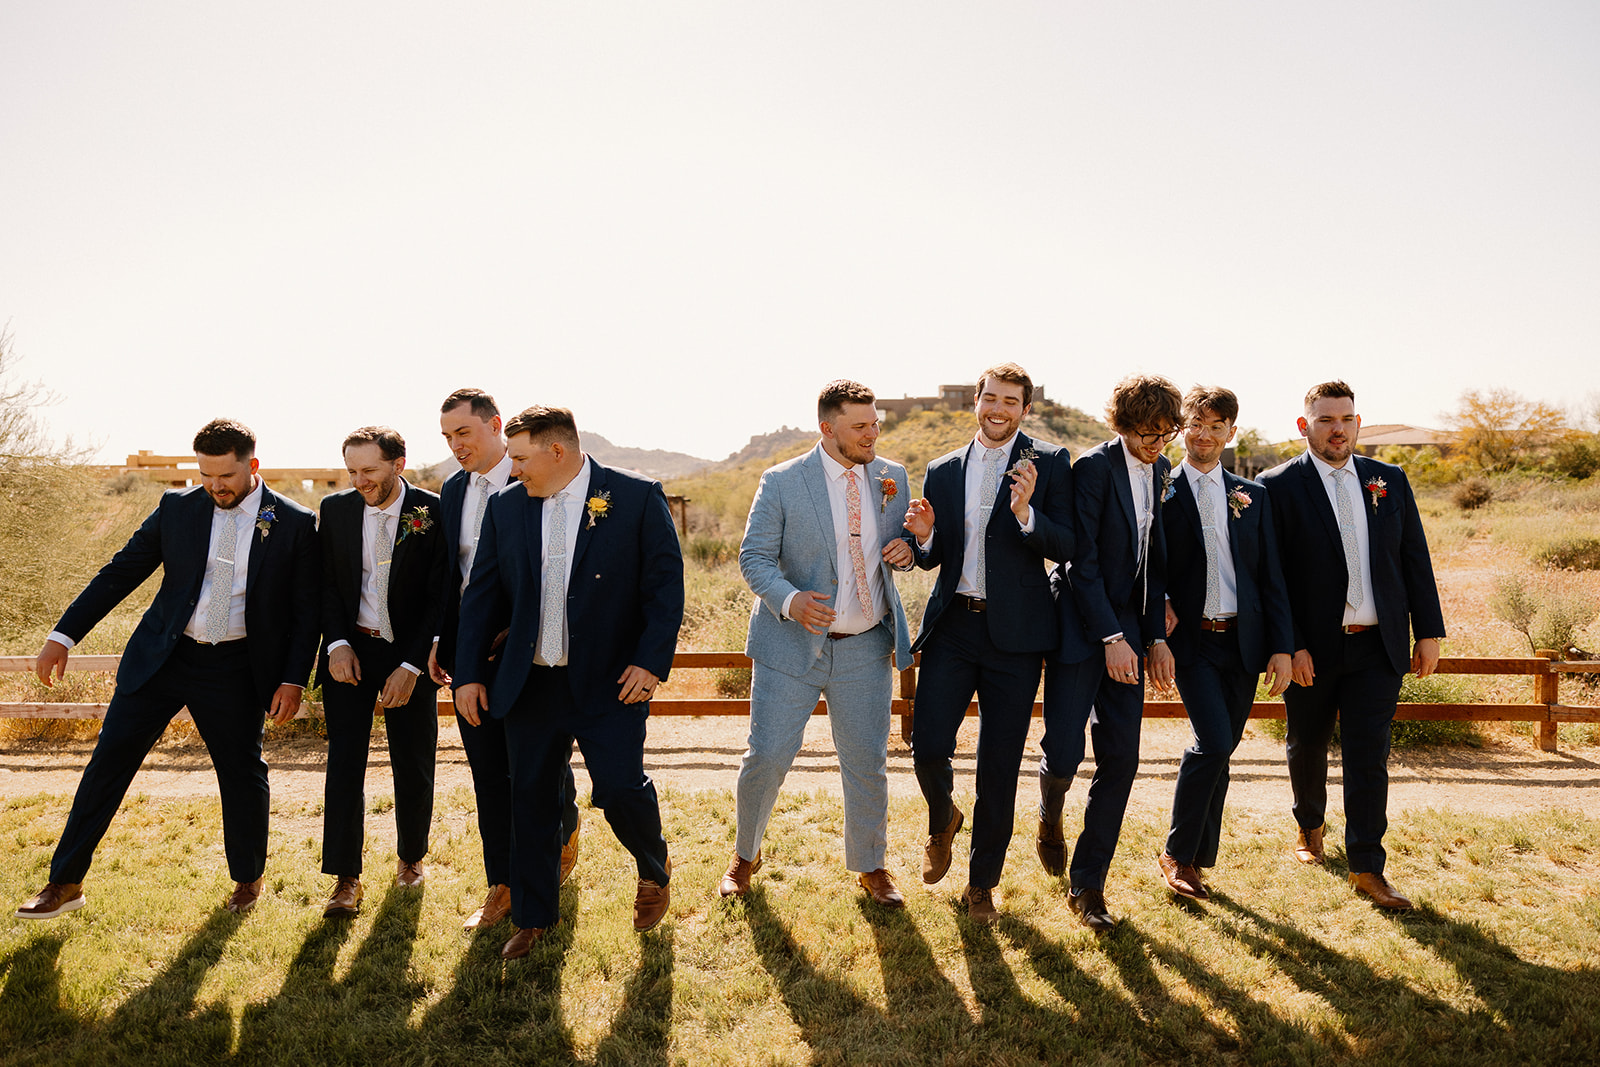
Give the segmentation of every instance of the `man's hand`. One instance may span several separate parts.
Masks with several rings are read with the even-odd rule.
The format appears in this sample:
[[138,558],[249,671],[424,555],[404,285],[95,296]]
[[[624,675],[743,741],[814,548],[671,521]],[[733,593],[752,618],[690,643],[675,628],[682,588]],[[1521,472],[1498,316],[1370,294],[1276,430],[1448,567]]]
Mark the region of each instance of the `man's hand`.
[[914,551],[908,543],[899,538],[894,538],[884,545],[882,551],[882,558],[892,567],[899,570],[909,569],[913,564],[915,559]]
[[279,686],[274,693],[269,709],[269,717],[274,724],[280,725],[293,719],[299,710],[302,702],[303,691],[300,686],[284,683]]
[[1107,673],[1113,680],[1126,684],[1132,684],[1138,682],[1138,657],[1126,639],[1120,639],[1112,644],[1105,646],[1106,666]]
[[1314,671],[1312,658],[1308,650],[1302,649],[1297,651],[1293,654],[1292,665],[1292,681],[1304,687],[1311,687],[1314,679]]
[[359,660],[350,645],[342,645],[329,652],[329,671],[335,681],[352,685],[360,683],[361,677]]
[[1148,654],[1147,672],[1152,682],[1160,689],[1165,690],[1171,688],[1175,675],[1175,661],[1169,646],[1164,642],[1159,642],[1152,645]]
[[924,498],[916,498],[909,501],[903,528],[912,534],[919,544],[926,541],[932,535],[935,519],[934,510],[929,502]]
[[397,708],[406,704],[411,697],[418,675],[402,666],[396,668],[387,679],[379,695],[379,704],[386,708]]
[[1011,510],[1019,523],[1026,524],[1030,516],[1031,500],[1037,480],[1037,469],[1030,460],[1020,460],[1011,471]]
[[1286,691],[1292,679],[1293,667],[1291,657],[1285,653],[1278,653],[1272,655],[1269,659],[1266,672],[1266,677],[1269,687],[1269,696],[1276,697]]
[[626,704],[645,702],[651,699],[659,680],[653,673],[641,667],[629,665],[617,681],[621,685],[620,700]]
[[1434,638],[1423,638],[1416,642],[1411,662],[1411,669],[1419,679],[1428,677],[1436,670],[1440,656],[1440,648],[1439,641]]
[[47,640],[42,647],[36,663],[36,674],[41,683],[48,687],[53,687],[52,673],[55,680],[61,680],[65,675],[69,652],[68,648],[57,641]]
[[444,687],[448,687],[452,680],[451,676],[440,667],[437,658],[438,643],[434,642],[430,650],[427,665],[427,671],[430,678],[435,684]]
[[1173,608],[1170,600],[1167,600],[1164,605],[1165,621],[1165,633],[1169,638],[1177,626],[1179,620]]
[[469,724],[475,727],[481,725],[481,713],[487,713],[488,692],[485,685],[481,683],[468,683],[454,690],[455,709]]
[[837,614],[824,603],[830,598],[817,591],[800,591],[795,594],[790,603],[788,610],[790,618],[800,623],[810,632],[816,634],[826,633],[827,627],[836,619]]

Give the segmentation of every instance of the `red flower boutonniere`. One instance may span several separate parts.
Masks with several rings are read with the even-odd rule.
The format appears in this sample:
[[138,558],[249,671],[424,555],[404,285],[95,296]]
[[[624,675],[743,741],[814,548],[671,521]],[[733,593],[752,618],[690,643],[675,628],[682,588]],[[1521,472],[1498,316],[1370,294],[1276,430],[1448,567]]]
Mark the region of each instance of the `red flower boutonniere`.
[[586,508],[588,519],[586,528],[591,529],[595,527],[597,520],[605,517],[609,514],[610,502],[610,491],[602,491],[586,500]]
[[1387,488],[1386,483],[1383,479],[1375,477],[1368,480],[1365,484],[1365,489],[1369,495],[1370,502],[1372,509],[1376,511],[1379,500],[1387,496]]
[[397,544],[408,536],[425,534],[434,527],[427,505],[419,505],[408,512],[404,512],[400,517],[398,534],[396,540]]
[[1248,508],[1252,502],[1251,496],[1241,488],[1236,487],[1227,495],[1227,503],[1235,519],[1239,518],[1244,510]]
[[885,467],[879,473],[880,490],[882,495],[882,501],[880,505],[880,514],[885,511],[888,503],[898,494],[898,485],[890,475],[889,468]]

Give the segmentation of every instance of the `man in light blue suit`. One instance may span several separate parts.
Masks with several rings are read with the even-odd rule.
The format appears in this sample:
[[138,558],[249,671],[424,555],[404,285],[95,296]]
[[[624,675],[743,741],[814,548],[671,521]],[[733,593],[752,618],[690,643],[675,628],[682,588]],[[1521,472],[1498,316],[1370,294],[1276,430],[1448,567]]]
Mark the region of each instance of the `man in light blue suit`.
[[887,840],[887,741],[891,718],[893,669],[911,664],[909,629],[892,574],[914,564],[914,552],[902,528],[910,493],[904,466],[875,457],[879,424],[873,392],[857,382],[839,379],[823,387],[817,404],[821,440],[811,452],[765,471],[755,495],[740,552],[740,569],[758,599],[753,607],[746,650],[753,661],[750,734],[737,785],[737,849],[718,890],[723,897],[743,895],[762,860],[760,846],[777,793],[802,743],[804,731],[820,695],[824,694],[844,785],[846,865],[877,904],[900,908],[904,902],[885,868]]

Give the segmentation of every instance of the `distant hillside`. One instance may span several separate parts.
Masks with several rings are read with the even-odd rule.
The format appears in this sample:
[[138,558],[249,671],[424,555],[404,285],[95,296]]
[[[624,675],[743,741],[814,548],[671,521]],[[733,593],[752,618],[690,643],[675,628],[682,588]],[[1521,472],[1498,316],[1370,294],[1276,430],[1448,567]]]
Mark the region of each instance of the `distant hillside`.
[[618,446],[596,433],[585,431],[580,434],[583,449],[597,461],[606,465],[640,472],[663,481],[684,476],[707,467],[712,461],[682,453],[658,449],[646,449]]
[[737,467],[752,459],[763,459],[782,453],[793,453],[799,451],[801,446],[808,448],[815,444],[819,433],[814,429],[809,430],[784,426],[777,430],[766,434],[753,436],[743,448],[711,467],[716,470],[723,470]]

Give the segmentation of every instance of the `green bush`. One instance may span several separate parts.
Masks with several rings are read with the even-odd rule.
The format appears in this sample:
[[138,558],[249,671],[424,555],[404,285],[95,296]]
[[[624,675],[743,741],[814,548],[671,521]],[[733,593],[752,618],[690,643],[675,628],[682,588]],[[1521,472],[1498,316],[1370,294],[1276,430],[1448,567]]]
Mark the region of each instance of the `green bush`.
[[1572,535],[1548,540],[1537,546],[1531,554],[1534,562],[1548,569],[1579,570],[1600,570],[1600,537]]

